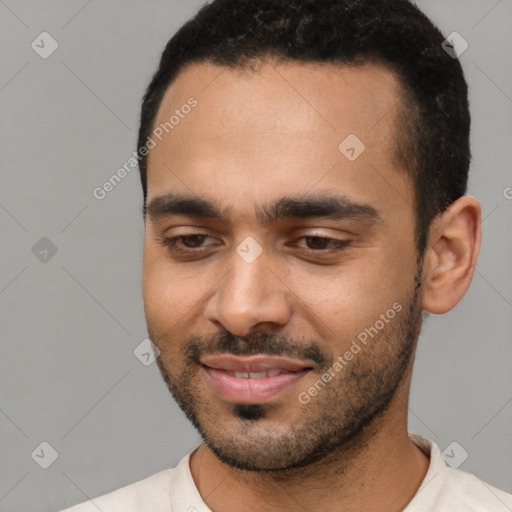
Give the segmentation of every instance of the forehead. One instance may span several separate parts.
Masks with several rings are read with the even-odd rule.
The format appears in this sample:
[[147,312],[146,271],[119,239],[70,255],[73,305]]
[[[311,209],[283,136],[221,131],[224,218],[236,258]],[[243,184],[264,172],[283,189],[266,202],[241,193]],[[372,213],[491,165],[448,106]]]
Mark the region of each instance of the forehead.
[[[193,108],[195,123],[185,123],[198,134],[214,129],[218,135],[222,135],[225,127],[245,127],[244,133],[249,131],[252,136],[272,136],[272,132],[310,135],[312,131],[340,133],[350,130],[369,133],[377,122],[381,125],[372,135],[380,138],[385,130],[392,124],[393,116],[385,123],[380,124],[381,120],[397,103],[401,95],[401,87],[394,73],[381,64],[371,63],[355,66],[326,63],[300,63],[291,61],[279,62],[270,60],[256,65],[254,69],[240,68],[228,68],[208,62],[192,63],[182,69],[164,95],[155,120],[155,126],[162,125],[169,121],[171,115],[184,106],[191,97],[197,98],[198,108]],[[177,125],[171,130],[177,138],[183,130],[177,130]],[[374,139],[367,133],[369,144]],[[217,122],[211,125],[214,116]]]
[[394,74],[380,64],[367,64],[357,67],[329,64],[278,63],[269,61],[255,70],[226,68],[205,62],[191,64],[181,71],[164,96],[153,127],[161,132],[148,156],[148,202],[159,195],[176,192],[211,198],[227,206],[237,198],[253,210],[259,198],[282,197],[283,193],[304,194],[320,186],[366,203],[396,201],[398,196],[411,196],[409,184],[403,172],[397,170],[390,145],[396,128],[397,110],[400,99],[400,86]]

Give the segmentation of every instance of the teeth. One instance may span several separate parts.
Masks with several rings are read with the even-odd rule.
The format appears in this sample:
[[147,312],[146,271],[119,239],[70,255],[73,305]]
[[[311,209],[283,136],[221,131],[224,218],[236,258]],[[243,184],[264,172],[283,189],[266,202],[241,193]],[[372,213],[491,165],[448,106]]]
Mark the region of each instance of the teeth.
[[272,370],[257,372],[226,372],[229,374],[234,376],[238,378],[245,378],[258,379],[266,377],[272,377],[277,375],[281,373],[281,370],[277,369]]
[[249,378],[256,379],[257,379],[268,376],[266,371],[261,371],[263,372],[250,372],[249,374]]

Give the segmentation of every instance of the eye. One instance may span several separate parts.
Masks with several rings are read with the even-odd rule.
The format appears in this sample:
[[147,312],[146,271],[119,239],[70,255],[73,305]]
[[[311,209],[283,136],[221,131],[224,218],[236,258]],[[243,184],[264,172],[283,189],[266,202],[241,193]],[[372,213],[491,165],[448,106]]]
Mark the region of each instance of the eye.
[[[202,252],[209,246],[204,244],[205,240],[212,237],[203,233],[189,233],[172,237],[165,237],[159,240],[172,252],[177,253],[188,253],[190,254]],[[305,240],[306,247],[299,246],[299,249],[310,254],[327,254],[339,252],[349,245],[353,241],[349,240],[341,240],[328,237],[316,236],[302,236],[297,240]]]
[[163,244],[173,251],[184,252],[191,250],[197,249],[203,247],[202,243],[203,243],[205,239],[210,237],[208,235],[200,233],[191,233],[172,237],[165,237],[161,240]]
[[351,240],[340,240],[327,237],[315,236],[305,236],[298,239],[301,240],[305,240],[308,247],[305,249],[309,252],[318,252],[316,253],[325,252],[330,253],[337,252],[342,250],[351,243]]

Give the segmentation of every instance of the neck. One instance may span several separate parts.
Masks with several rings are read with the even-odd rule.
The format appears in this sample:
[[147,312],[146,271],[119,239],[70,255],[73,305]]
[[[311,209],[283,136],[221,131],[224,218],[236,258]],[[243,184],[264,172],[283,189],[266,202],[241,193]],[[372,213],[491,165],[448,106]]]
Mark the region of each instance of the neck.
[[193,478],[204,501],[213,512],[229,512],[243,510],[249,512],[279,510],[283,511],[312,510],[354,512],[367,509],[377,512],[391,512],[403,510],[413,497],[420,486],[428,469],[429,459],[408,437],[407,426],[407,394],[398,391],[386,413],[371,424],[358,437],[321,460],[307,467],[287,471],[263,473],[238,470],[223,463],[203,444],[191,455],[190,466]]

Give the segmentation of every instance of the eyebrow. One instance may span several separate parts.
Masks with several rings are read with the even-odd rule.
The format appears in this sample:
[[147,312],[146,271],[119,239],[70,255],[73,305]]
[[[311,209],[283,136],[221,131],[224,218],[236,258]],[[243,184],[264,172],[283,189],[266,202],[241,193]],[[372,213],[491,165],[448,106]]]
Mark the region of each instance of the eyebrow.
[[[336,220],[353,220],[368,224],[372,224],[382,219],[376,209],[369,204],[359,203],[345,196],[335,195],[301,195],[303,196],[290,197],[286,196],[267,204],[255,208],[256,218],[263,224],[271,224],[281,220],[290,219],[326,218]],[[166,194],[152,199],[148,205],[144,205],[143,210],[144,218],[149,217],[152,221],[160,218],[178,215],[216,220],[226,224],[230,223],[229,208],[220,209],[214,202],[202,197],[178,194]]]

